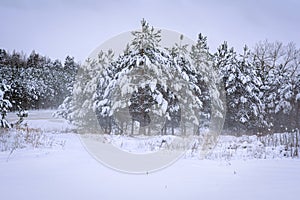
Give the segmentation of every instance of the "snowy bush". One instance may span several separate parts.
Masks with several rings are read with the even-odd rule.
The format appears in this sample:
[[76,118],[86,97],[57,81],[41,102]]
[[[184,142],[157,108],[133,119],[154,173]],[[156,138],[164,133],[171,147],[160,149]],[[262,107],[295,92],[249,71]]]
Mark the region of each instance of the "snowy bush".
[[[235,136],[220,136],[219,140],[215,147],[205,158],[212,159],[230,160],[233,159],[252,159],[281,158],[295,158],[299,157],[299,150],[300,134],[298,128],[292,132],[280,133],[272,134],[261,136],[245,136],[247,135],[237,137]],[[189,157],[193,157],[198,156],[199,152],[195,151],[189,150],[186,156]]]
[[65,145],[65,141],[63,140],[56,139],[52,133],[45,133],[38,129],[34,129],[25,126],[21,128],[14,128],[6,130],[2,130],[0,134],[0,152],[4,151],[8,151],[11,153],[17,149],[30,148],[51,148],[55,146],[59,146],[62,147]]

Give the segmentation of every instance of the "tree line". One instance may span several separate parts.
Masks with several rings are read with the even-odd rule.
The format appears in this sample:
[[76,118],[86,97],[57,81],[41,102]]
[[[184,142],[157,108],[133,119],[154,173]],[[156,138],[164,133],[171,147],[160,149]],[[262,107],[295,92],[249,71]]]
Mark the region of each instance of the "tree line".
[[[143,20],[141,31],[133,31],[133,40],[128,43],[121,55],[114,55],[114,51],[100,52],[96,60],[87,59],[85,63],[81,65],[77,64],[72,57],[67,57],[62,65],[57,59],[53,61],[46,57],[33,52],[27,57],[18,52],[8,53],[4,50],[0,50],[0,73],[1,91],[10,99],[12,110],[21,109],[57,108],[60,104],[58,114],[80,126],[98,122],[106,133],[128,131],[137,121],[142,128],[152,124],[150,114],[162,117],[165,121],[164,127],[159,127],[164,134],[174,134],[176,129],[182,121],[192,121],[196,128],[196,133],[201,128],[209,127],[212,119],[220,114],[225,118],[223,133],[263,134],[288,131],[300,128],[300,51],[294,43],[270,42],[266,40],[258,43],[252,48],[245,45],[242,53],[238,53],[225,42],[219,46],[215,52],[210,51],[206,37],[199,33],[196,43],[191,46],[182,43],[182,37],[170,48],[160,47],[161,32],[156,30]],[[155,74],[156,79],[134,79],[129,73]],[[190,110],[185,110],[187,114],[183,115],[182,107],[179,102],[187,101],[191,106]],[[130,118],[125,123],[121,110],[127,106]],[[122,105],[119,95],[128,97],[131,102],[127,105]],[[5,97],[1,97],[1,105],[3,111]],[[186,93],[182,96],[182,91],[190,91],[193,93]],[[222,97],[226,97],[226,101],[221,102]],[[173,82],[166,81],[173,78]],[[96,113],[96,119],[92,116]]]
[[[1,92],[0,99],[1,122],[4,124],[5,113],[12,111],[19,111],[33,109],[40,109],[57,108],[71,92],[75,77],[79,64],[75,62],[73,57],[67,56],[63,64],[60,60],[52,60],[45,56],[39,54],[34,51],[28,56],[22,53],[15,51],[10,53],[4,49],[0,49],[0,82],[1,86],[0,91]],[[2,127],[6,127],[7,126],[2,125]]]
[[[191,46],[182,43],[182,35],[179,43],[175,43],[172,48],[164,48],[160,47],[161,32],[156,30],[143,20],[141,31],[132,32],[133,38],[128,44],[121,55],[114,56],[112,51],[100,52],[97,59],[88,61],[79,68],[80,73],[79,80],[74,86],[73,96],[68,97],[62,106],[60,114],[79,125],[94,123],[91,113],[97,113],[98,122],[106,133],[110,133],[115,131],[119,133],[132,131],[134,122],[139,122],[141,127],[149,125],[151,121],[149,107],[158,106],[157,113],[164,113],[165,124],[160,133],[169,134],[174,134],[174,131],[182,121],[194,120],[196,127],[196,132],[203,127],[209,127],[212,119],[221,111],[225,120],[223,133],[252,134],[264,134],[278,132],[291,131],[300,127],[300,52],[293,43],[285,44],[278,42],[263,41],[258,43],[251,49],[245,45],[241,54],[237,52],[225,42],[219,46],[216,52],[210,52],[206,37],[199,33],[196,43]],[[187,111],[187,115],[182,115],[182,109],[179,102],[185,101],[183,95],[194,100],[189,102],[193,109]],[[140,74],[139,70],[144,74],[155,74],[156,79],[147,80],[146,76],[136,82],[130,74]],[[117,119],[125,112],[124,107],[129,111],[128,121],[124,123],[124,119]],[[176,88],[184,88],[192,91],[193,97],[184,92],[182,96]],[[126,96],[130,98],[130,103],[124,104],[117,96]],[[178,86],[177,76],[188,83]],[[169,84],[163,80],[167,77],[174,80]],[[224,106],[219,100],[226,96]],[[183,116],[188,116],[187,120],[182,118]],[[172,77],[168,77],[170,73]]]
[[266,40],[256,44],[254,48],[250,50],[246,45],[242,54],[238,55],[233,48],[229,48],[226,42],[219,47],[216,53],[213,54],[215,67],[219,70],[220,75],[223,79],[224,86],[226,91],[227,113],[225,123],[225,129],[238,131],[268,133],[290,131],[300,127],[300,120],[299,116],[300,110],[300,50],[296,48],[294,43],[284,44],[280,42],[270,42]]

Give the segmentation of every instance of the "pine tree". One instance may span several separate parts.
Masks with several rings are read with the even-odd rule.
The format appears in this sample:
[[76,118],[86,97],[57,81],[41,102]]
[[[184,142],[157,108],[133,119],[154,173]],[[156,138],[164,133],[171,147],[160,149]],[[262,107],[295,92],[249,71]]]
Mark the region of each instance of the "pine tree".
[[260,89],[262,93],[261,97],[266,119],[268,123],[265,129],[268,129],[273,132],[276,131],[285,131],[286,128],[293,128],[297,122],[293,119],[297,118],[296,98],[297,94],[297,75],[299,72],[299,52],[292,43],[285,45],[280,42],[271,42],[265,41],[257,44],[252,55],[254,64],[259,72],[258,75],[261,78],[262,82]]
[[216,81],[213,67],[212,56],[209,52],[209,49],[207,43],[207,38],[200,34],[199,33],[197,43],[191,47],[190,56],[193,62],[193,64],[196,68],[196,74],[197,72],[196,78],[197,82],[196,83],[199,88],[200,86],[201,92],[200,96],[202,103],[203,101],[203,106],[201,110],[201,128],[209,128],[212,112],[212,99],[211,92],[215,92],[216,88]]
[[63,71],[64,77],[65,78],[61,77],[63,81],[63,85],[65,86],[63,91],[60,92],[62,93],[68,93],[65,95],[69,96],[70,95],[73,88],[73,85],[75,81],[76,73],[77,75],[78,64],[75,62],[74,57],[67,56],[65,59],[63,67]]
[[88,128],[88,130],[95,129],[96,121],[96,116],[95,112],[99,112],[96,106],[101,99],[99,95],[101,92],[101,86],[105,87],[103,83],[107,77],[102,75],[107,75],[104,71],[109,68],[109,64],[111,61],[113,56],[113,52],[109,49],[108,53],[100,52],[97,60],[93,60],[89,59],[82,65],[77,69],[77,66],[74,67],[73,59],[67,58],[66,60],[65,67],[71,71],[65,73],[75,73],[71,70],[75,68],[77,73],[76,80],[72,80],[74,76],[70,76],[66,81],[72,81],[75,83],[73,85],[69,83],[68,90],[72,90],[70,95],[68,95],[60,106],[56,114],[65,118],[74,124],[79,125],[77,126]]
[[0,121],[0,128],[10,128],[11,126],[6,119],[7,113],[11,110],[12,106],[12,105],[7,95],[8,93],[9,95],[10,88],[9,86],[3,83],[1,83],[0,90],[0,112],[1,116]]
[[239,112],[239,117],[242,122],[246,125],[247,130],[251,130],[255,132],[260,131],[261,128],[265,126],[267,122],[266,122],[262,104],[260,87],[262,84],[261,79],[257,76],[258,72],[256,71],[255,67],[252,63],[250,55],[251,53],[247,46],[244,46],[243,53],[240,57],[238,64],[241,71],[239,78],[243,86],[240,97],[241,103],[239,107],[238,106]]
[[97,74],[93,80],[94,84],[96,84],[97,85],[95,93],[93,97],[94,102],[93,105],[93,109],[96,113],[97,118],[99,123],[101,127],[104,131],[104,133],[109,133],[112,131],[113,121],[112,117],[111,117],[107,111],[109,103],[109,102],[103,99],[105,90],[110,82],[114,76],[115,72],[114,73],[115,68],[113,65],[114,51],[110,50],[106,53],[105,53],[101,51],[98,55],[98,62],[101,67],[101,70],[96,72]]
[[222,78],[224,83],[224,87],[226,94],[226,104],[227,110],[225,124],[225,128],[229,130],[240,131],[242,130],[247,131],[258,131],[259,127],[263,126],[265,122],[262,105],[260,99],[260,95],[261,95],[259,87],[261,86],[261,80],[257,76],[256,71],[254,67],[251,63],[250,56],[250,52],[246,45],[244,48],[244,51],[242,55],[238,56],[237,55],[233,48],[229,49],[227,44],[225,41],[220,47],[215,55],[215,67],[219,69],[220,75]]
[[224,125],[225,129],[236,129],[239,122],[239,120],[236,115],[237,111],[237,105],[239,102],[239,87],[240,85],[238,81],[238,75],[241,73],[237,66],[237,57],[236,53],[233,48],[228,48],[227,42],[224,42],[218,49],[214,56],[214,68],[218,69],[219,73],[224,85],[224,89],[226,94],[226,117]]

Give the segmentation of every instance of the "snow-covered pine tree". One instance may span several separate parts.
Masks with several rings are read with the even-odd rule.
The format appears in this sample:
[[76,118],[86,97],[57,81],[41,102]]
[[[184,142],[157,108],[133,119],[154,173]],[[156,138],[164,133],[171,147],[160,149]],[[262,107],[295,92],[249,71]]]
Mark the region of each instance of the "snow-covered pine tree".
[[14,51],[10,58],[10,61],[7,67],[7,75],[5,80],[7,85],[11,86],[10,94],[11,98],[10,100],[13,105],[13,110],[17,110],[19,106],[20,107],[25,107],[25,109],[27,105],[26,105],[29,100],[29,98],[24,91],[27,91],[25,87],[24,82],[21,75],[24,73],[24,69],[25,68],[21,67],[23,62],[25,62],[25,60],[21,61],[21,54],[17,53]]
[[74,124],[79,126],[80,127],[87,127],[92,124],[94,124],[94,121],[90,122],[87,121],[89,120],[93,120],[94,118],[90,116],[92,112],[92,98],[93,94],[91,90],[89,82],[92,78],[95,75],[91,73],[91,69],[96,68],[97,66],[96,61],[87,60],[85,64],[81,65],[78,70],[78,74],[76,78],[76,81],[73,87],[73,90],[72,97],[67,98],[65,103],[69,103],[70,104],[65,106],[69,109],[65,110],[70,113],[68,114],[67,115],[67,119],[71,121]]
[[109,116],[107,110],[107,106],[109,103],[107,100],[103,99],[105,90],[109,83],[112,79],[114,75],[117,70],[115,66],[113,61],[114,57],[114,51],[110,50],[106,53],[105,53],[101,51],[98,55],[98,62],[101,67],[102,65],[102,67],[101,71],[95,72],[98,73],[96,78],[95,76],[93,82],[97,84],[97,88],[93,97],[94,104],[93,102],[93,109],[96,113],[97,118],[100,125],[104,132],[105,133],[110,133],[114,124],[114,122],[112,118],[112,116]]
[[27,68],[22,70],[21,79],[23,82],[22,86],[24,87],[27,98],[26,107],[31,108],[39,109],[45,107],[44,103],[52,102],[50,97],[54,96],[54,92],[51,86],[52,86],[51,81],[53,81],[53,76],[52,78],[51,73],[49,70],[51,63],[50,59],[48,59],[39,55],[34,52],[33,51],[27,61]]
[[[167,106],[167,102],[164,97],[167,92],[167,87],[160,87],[158,83],[157,84],[156,74],[161,74],[163,69],[156,66],[156,71],[149,67],[144,67],[150,65],[148,63],[165,62],[166,66],[168,65],[168,58],[163,56],[159,49],[160,35],[160,31],[155,30],[144,20],[142,20],[142,30],[132,32],[134,38],[130,44],[127,47],[122,56],[121,54],[113,64],[115,73],[105,89],[103,93],[103,100],[98,103],[97,106],[104,110],[101,114],[105,117],[111,117],[115,116],[120,129],[127,133],[133,133],[134,122],[138,122],[142,128],[150,124],[150,116],[149,109],[154,104],[153,100],[156,99],[164,108],[166,113]],[[156,60],[159,55],[160,60]],[[166,77],[162,80],[166,82]],[[151,78],[155,78],[155,80],[151,80]],[[151,98],[155,94],[155,98]]]
[[65,86],[63,91],[60,92],[62,93],[66,93],[65,95],[69,96],[71,93],[73,89],[73,85],[75,81],[75,79],[79,65],[75,62],[74,57],[67,56],[65,59],[63,68],[63,72],[64,78],[62,77],[64,87]]
[[241,72],[238,78],[239,78],[243,86],[240,92],[240,99],[241,103],[238,106],[238,114],[241,122],[245,125],[247,130],[256,133],[263,127],[267,124],[264,113],[261,98],[262,92],[261,94],[260,87],[262,84],[261,79],[256,75],[260,72],[257,72],[251,60],[251,53],[246,44],[243,49],[243,54],[239,55],[238,65]]
[[237,105],[239,101],[239,96],[236,96],[237,90],[238,90],[238,86],[239,84],[237,80],[238,76],[238,74],[240,74],[239,70],[237,67],[237,62],[236,53],[233,48],[228,48],[227,42],[223,42],[225,43],[221,44],[217,51],[214,55],[214,68],[218,70],[220,77],[222,80],[224,85],[224,89],[226,94],[226,117],[224,125],[225,130],[229,130],[236,129],[239,120],[236,115],[237,111]]
[[99,100],[99,89],[103,83],[103,78],[105,79],[103,71],[110,68],[108,66],[112,62],[113,52],[109,49],[108,53],[100,52],[97,60],[87,59],[85,63],[78,68],[76,67],[77,74],[75,82],[73,86],[70,85],[69,89],[72,89],[72,94],[66,98],[55,115],[58,115],[63,117],[72,123],[82,128],[86,128],[86,130],[95,130],[98,124],[95,112],[97,111],[95,105]]
[[278,59],[279,61],[275,68],[275,75],[277,78],[277,99],[275,103],[275,120],[276,122],[274,128],[281,131],[286,131],[286,129],[293,129],[297,128],[297,96],[298,92],[297,83],[299,81],[300,65],[299,61],[300,55],[300,51],[296,48],[294,43],[290,43],[287,45],[283,45],[280,50],[282,57]]
[[282,131],[288,128],[292,128],[298,123],[291,119],[297,118],[296,98],[297,94],[297,73],[299,73],[299,50],[295,48],[295,45],[291,43],[286,45],[280,42],[271,42],[267,41],[257,43],[252,54],[254,64],[259,72],[258,75],[262,81],[262,85],[260,89],[262,93],[261,97],[264,108],[265,116],[269,125],[265,127],[265,133],[267,128],[272,132],[277,131]]
[[[69,74],[67,70],[63,64],[58,60],[50,61],[49,59],[49,61],[45,63],[43,68],[45,72],[44,75],[44,82],[47,86],[46,90],[49,94],[44,94],[41,99],[42,103],[42,106],[48,107],[52,107],[57,108],[63,101],[66,97],[70,95],[69,88],[74,82],[73,80],[75,79],[76,72],[75,68],[72,74]],[[46,102],[48,101],[49,103]]]
[[45,73],[49,78],[46,78],[45,81],[46,82],[48,87],[47,89],[50,90],[48,95],[44,96],[48,99],[49,105],[47,106],[58,107],[60,103],[61,105],[64,100],[72,95],[73,85],[74,85],[77,72],[79,66],[80,65],[75,62],[74,57],[68,56],[65,59],[63,66],[59,60],[54,60],[53,62],[49,63],[44,67]]
[[229,49],[227,44],[225,41],[219,48],[215,56],[215,67],[219,69],[220,77],[222,77],[224,83],[224,87],[226,94],[226,104],[227,110],[225,124],[225,129],[229,130],[240,131],[249,131],[258,128],[260,123],[264,123],[263,110],[261,107],[260,94],[259,86],[261,85],[260,79],[256,76],[256,72],[253,66],[249,60],[250,52],[246,45],[243,53],[239,58],[233,48]]
[[190,57],[196,69],[196,80],[197,80],[196,84],[200,87],[201,91],[200,98],[203,103],[203,107],[201,109],[201,117],[200,128],[209,128],[212,112],[212,102],[213,104],[211,93],[217,93],[217,88],[218,80],[216,80],[216,73],[214,73],[212,56],[209,51],[209,48],[207,44],[207,38],[200,33],[197,40],[196,44],[191,47]]
[[11,110],[12,106],[12,105],[7,95],[10,89],[10,86],[6,85],[5,83],[1,83],[0,88],[0,112],[1,116],[0,121],[0,128],[10,128],[11,126],[6,119],[7,113]]
[[[191,80],[195,82],[196,78],[191,76],[195,76],[195,69],[192,69],[191,63],[190,62],[189,55],[188,44],[183,44],[183,40],[184,36],[180,35],[179,39],[179,43],[175,43],[173,47],[169,48],[165,48],[169,53],[175,65],[179,70],[184,72],[185,74],[189,76],[189,81],[192,81]],[[169,114],[170,118],[166,120],[165,127],[165,132],[169,126],[171,129],[172,134],[174,134],[174,128],[178,127],[181,121],[181,110],[178,99],[175,95],[169,95],[168,101],[169,103],[167,111]],[[193,131],[197,134],[199,129],[196,126]],[[198,119],[199,117],[199,121],[201,124],[201,116],[199,113]],[[200,95],[199,91],[196,95],[200,96]],[[195,92],[197,91],[192,91]]]

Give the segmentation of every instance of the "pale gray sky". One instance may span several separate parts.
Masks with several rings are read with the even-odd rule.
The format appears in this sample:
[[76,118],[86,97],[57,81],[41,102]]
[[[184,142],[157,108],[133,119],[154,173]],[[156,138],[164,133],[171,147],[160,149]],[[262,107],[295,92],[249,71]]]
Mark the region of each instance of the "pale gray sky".
[[120,33],[140,28],[140,20],[144,18],[155,27],[170,29],[180,32],[194,40],[200,32],[207,36],[210,49],[214,52],[218,46],[225,40],[239,52],[244,44],[252,46],[260,40],[281,41],[286,43],[291,41],[295,42],[297,47],[300,48],[300,1],[295,0],[205,0],[122,0],[10,0],[0,0],[0,47],[10,51],[14,49],[18,51],[22,50],[28,54],[34,49],[39,53],[55,58],[63,59],[68,55],[72,55],[79,61],[83,61],[95,48],[108,39]]

